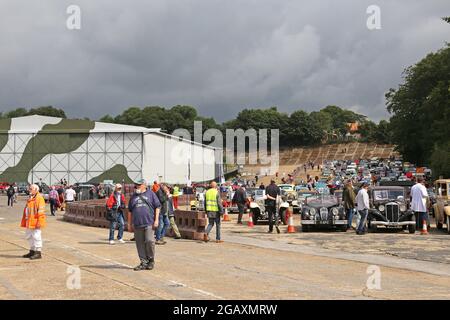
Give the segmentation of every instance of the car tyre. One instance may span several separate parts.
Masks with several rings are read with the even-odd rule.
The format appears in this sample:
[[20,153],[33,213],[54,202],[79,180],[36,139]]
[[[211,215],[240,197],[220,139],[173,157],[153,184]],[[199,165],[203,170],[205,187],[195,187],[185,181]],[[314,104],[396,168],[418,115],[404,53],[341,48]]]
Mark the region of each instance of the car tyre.
[[436,225],[437,229],[440,230],[443,228],[443,224],[441,222],[437,222]]
[[287,225],[288,224],[287,220],[286,213],[287,210],[282,210],[281,213],[281,220],[284,225]]
[[450,216],[447,216],[446,219],[447,229],[447,233],[450,234]]
[[253,224],[256,225],[258,224],[259,214],[257,213],[253,213]]
[[302,232],[309,232],[310,230],[310,226],[306,225],[302,225]]
[[412,225],[408,225],[408,230],[410,234],[414,234],[416,230],[416,225],[414,224],[410,224]]
[[370,219],[368,222],[368,229],[370,233],[376,233],[377,231],[377,226],[372,224]]

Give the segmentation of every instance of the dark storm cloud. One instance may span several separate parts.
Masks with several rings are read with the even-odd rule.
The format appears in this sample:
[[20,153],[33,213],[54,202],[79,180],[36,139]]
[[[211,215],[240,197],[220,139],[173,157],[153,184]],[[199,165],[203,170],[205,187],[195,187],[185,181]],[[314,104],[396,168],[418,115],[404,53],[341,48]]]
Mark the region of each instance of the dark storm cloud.
[[[448,1],[410,1],[374,1],[224,0],[178,0],[126,1],[98,0],[46,1],[0,0],[0,106],[3,110],[23,106],[52,105],[64,108],[70,116],[97,118],[105,114],[116,114],[129,106],[190,104],[198,107],[200,113],[221,120],[231,119],[242,107],[267,107],[275,105],[287,113],[299,108],[311,111],[329,104],[336,104],[367,115],[376,120],[388,117],[384,105],[384,92],[400,83],[403,69],[421,59],[424,55],[441,47],[449,40],[449,26],[441,21],[440,17],[448,14]],[[82,30],[70,32],[66,27],[66,8],[71,4],[80,5],[82,12]],[[366,9],[371,3],[381,6],[382,30],[369,31],[366,26]]]

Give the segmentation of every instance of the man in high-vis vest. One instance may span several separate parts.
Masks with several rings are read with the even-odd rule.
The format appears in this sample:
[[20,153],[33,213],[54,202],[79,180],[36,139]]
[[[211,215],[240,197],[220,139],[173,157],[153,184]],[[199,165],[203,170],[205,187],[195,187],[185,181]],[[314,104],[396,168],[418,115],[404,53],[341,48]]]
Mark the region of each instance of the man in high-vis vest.
[[26,228],[26,238],[30,245],[30,252],[22,257],[28,258],[32,260],[41,259],[42,241],[41,229],[46,226],[45,211],[45,201],[43,197],[39,192],[39,186],[33,183],[29,188],[30,196],[24,209],[23,215],[21,223],[21,227]]
[[221,199],[220,194],[217,189],[217,185],[214,180],[210,185],[210,189],[207,190],[205,197],[206,207],[206,211],[209,221],[204,237],[204,241],[207,242],[209,241],[209,234],[215,223],[216,225],[216,243],[222,243],[220,232],[221,215],[223,214],[223,208]]

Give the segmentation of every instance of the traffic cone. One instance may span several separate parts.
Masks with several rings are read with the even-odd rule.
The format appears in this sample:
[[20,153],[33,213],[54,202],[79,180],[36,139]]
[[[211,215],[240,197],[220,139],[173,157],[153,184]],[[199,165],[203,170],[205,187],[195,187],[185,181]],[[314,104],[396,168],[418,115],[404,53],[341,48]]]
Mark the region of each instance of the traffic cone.
[[428,234],[427,225],[427,221],[425,220],[423,220],[423,225],[422,229],[420,233],[422,235],[426,235]]
[[289,209],[288,209],[287,213],[288,217],[288,226],[287,233],[295,233],[295,229],[293,215]]
[[223,221],[231,221],[231,220],[228,214],[228,210],[229,209],[225,208],[225,212],[223,218],[222,222]]
[[249,218],[247,226],[250,227],[254,227],[253,219],[253,215],[251,211],[249,213]]

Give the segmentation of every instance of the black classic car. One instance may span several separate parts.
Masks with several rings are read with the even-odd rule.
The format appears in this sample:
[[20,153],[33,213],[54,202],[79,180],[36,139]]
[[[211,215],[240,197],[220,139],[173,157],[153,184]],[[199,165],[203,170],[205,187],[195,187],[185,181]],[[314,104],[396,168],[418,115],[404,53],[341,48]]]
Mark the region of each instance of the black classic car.
[[407,191],[404,187],[396,186],[377,186],[370,189],[369,193],[370,201],[370,208],[368,216],[368,227],[371,232],[375,232],[378,227],[382,227],[407,230],[408,229],[409,233],[414,233],[416,229],[416,224],[414,212],[409,209],[409,202],[407,196]]
[[347,227],[347,221],[344,208],[341,204],[340,199],[334,195],[329,195],[322,194],[306,198],[304,205],[302,207],[302,215],[301,217],[302,231],[305,232],[311,231],[312,229],[319,228],[338,229],[336,230],[346,231]]

